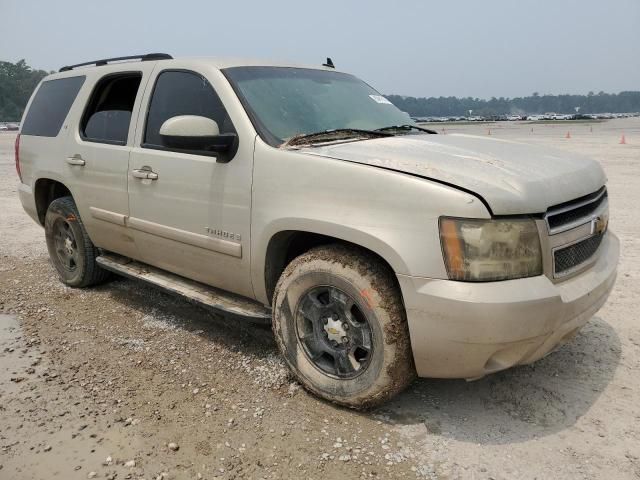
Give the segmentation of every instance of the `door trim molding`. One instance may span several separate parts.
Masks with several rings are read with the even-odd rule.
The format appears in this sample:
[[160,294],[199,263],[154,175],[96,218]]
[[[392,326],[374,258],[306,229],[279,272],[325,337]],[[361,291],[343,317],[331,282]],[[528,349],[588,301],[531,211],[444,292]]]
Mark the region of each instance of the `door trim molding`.
[[147,233],[178,242],[183,243],[239,258],[242,258],[242,245],[239,243],[212,237],[187,231],[132,217],[126,218],[126,225],[132,229]]
[[104,221],[122,226],[126,226],[126,215],[94,207],[89,207],[90,212],[92,217],[96,219]]

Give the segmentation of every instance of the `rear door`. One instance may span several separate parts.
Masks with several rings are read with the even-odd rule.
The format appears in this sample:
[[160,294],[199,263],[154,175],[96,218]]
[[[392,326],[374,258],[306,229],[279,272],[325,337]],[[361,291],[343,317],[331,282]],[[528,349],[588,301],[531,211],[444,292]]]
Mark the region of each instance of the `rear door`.
[[66,176],[71,177],[74,188],[73,192],[84,224],[93,242],[99,247],[131,257],[137,256],[133,238],[125,226],[125,221],[129,213],[127,176],[129,157],[135,132],[137,115],[146,85],[156,62],[130,63],[131,68],[125,71],[111,67],[96,68],[89,72],[86,86],[78,101],[71,132],[69,136],[65,160]]
[[[199,70],[174,68],[155,72],[139,118],[138,137],[130,159],[129,183],[130,217],[128,221],[142,260],[147,263],[184,276],[246,296],[253,296],[250,277],[249,241],[253,150],[255,135],[241,134],[244,130],[235,126],[248,121],[240,115],[241,107],[226,80],[216,68]],[[179,115],[197,115],[213,119],[218,125],[221,133],[239,133],[239,148],[228,163],[223,163],[210,152],[184,153],[164,146],[158,130],[167,119]],[[139,171],[154,172],[153,179],[140,179]]]
[[26,109],[22,124],[19,140],[19,162],[21,182],[19,189],[24,208],[38,222],[44,222],[44,212],[37,212],[35,200],[36,183],[39,179],[44,178],[61,182],[73,191],[73,186],[65,176],[66,168],[64,161],[69,130],[68,125],[72,105],[78,102],[77,98],[86,78],[83,73],[59,78],[48,78],[43,81],[32,96]]

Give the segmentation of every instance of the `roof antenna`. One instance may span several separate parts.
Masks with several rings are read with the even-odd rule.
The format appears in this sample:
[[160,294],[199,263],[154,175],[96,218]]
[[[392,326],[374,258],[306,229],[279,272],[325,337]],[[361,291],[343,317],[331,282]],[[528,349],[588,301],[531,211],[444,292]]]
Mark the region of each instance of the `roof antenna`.
[[331,58],[329,57],[327,57],[326,63],[322,64],[322,66],[330,68],[334,68],[335,70],[335,66],[333,63]]

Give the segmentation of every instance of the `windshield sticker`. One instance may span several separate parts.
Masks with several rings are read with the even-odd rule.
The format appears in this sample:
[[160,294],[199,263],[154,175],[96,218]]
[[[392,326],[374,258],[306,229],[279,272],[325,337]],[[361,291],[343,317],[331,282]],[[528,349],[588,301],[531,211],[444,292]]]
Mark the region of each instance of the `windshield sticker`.
[[379,95],[370,95],[368,96],[376,102],[376,103],[383,104],[392,104],[390,101],[383,96]]

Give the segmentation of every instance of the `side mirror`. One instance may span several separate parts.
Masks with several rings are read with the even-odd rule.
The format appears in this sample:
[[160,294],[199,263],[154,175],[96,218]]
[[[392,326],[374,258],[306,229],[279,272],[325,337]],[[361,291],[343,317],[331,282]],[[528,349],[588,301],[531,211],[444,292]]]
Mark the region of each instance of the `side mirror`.
[[212,152],[215,153],[227,153],[233,148],[237,141],[237,134],[220,134],[218,124],[213,120],[206,117],[191,115],[182,115],[169,118],[163,123],[159,132],[164,146],[183,150]]

